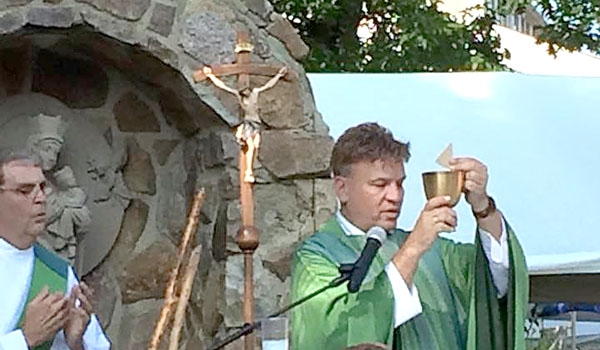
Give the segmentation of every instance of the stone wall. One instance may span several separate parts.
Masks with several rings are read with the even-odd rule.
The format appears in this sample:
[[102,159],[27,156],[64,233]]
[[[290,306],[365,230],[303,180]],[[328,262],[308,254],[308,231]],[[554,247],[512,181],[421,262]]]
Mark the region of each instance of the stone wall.
[[[332,213],[334,204],[327,170],[332,141],[314,103],[307,80],[298,62],[309,50],[288,22],[274,12],[268,2],[261,0],[122,0],[4,0],[0,2],[0,117],[5,143],[19,144],[24,132],[16,132],[27,118],[41,112],[67,117],[71,121],[60,162],[74,167],[76,178],[89,197],[94,226],[84,237],[78,237],[78,269],[96,290],[98,313],[117,349],[144,349],[158,313],[169,269],[172,265],[193,189],[202,186],[208,192],[195,242],[204,246],[187,317],[184,348],[197,349],[211,342],[214,336],[242,323],[241,308],[243,277],[242,255],[233,239],[240,225],[237,158],[239,149],[230,129],[239,121],[236,99],[205,82],[194,84],[190,75],[204,65],[233,62],[236,31],[248,29],[255,44],[253,62],[285,64],[300,78],[281,82],[260,96],[260,114],[267,127],[256,166],[255,219],[261,242],[255,256],[256,316],[264,316],[289,302],[290,256],[297,244]],[[268,77],[251,77],[251,86],[265,83]]]

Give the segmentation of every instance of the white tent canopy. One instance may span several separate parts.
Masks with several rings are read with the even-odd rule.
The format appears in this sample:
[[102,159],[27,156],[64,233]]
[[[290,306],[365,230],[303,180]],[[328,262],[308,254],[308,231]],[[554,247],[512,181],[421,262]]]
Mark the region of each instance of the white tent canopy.
[[[420,176],[421,172],[439,168],[433,161],[449,142],[453,142],[455,155],[473,156],[485,162],[490,171],[489,190],[523,245],[530,266],[532,301],[547,302],[562,301],[600,303],[600,252],[600,236],[597,232],[600,190],[600,182],[595,177],[600,171],[598,152],[600,148],[600,120],[598,116],[598,91],[600,78],[537,76],[509,73],[420,73],[414,74],[309,74],[317,106],[333,136],[336,140],[344,130],[361,122],[376,121],[391,129],[395,136],[411,143],[412,156],[406,167],[405,198],[398,226],[411,229],[425,202]],[[472,241],[474,236],[474,222],[469,208],[462,199],[456,208],[459,219],[457,232],[448,236],[459,241]]]
[[[560,254],[538,255],[531,255],[527,257],[528,269],[531,275],[575,274],[589,274],[600,273],[600,251],[597,253],[570,253]],[[599,300],[600,298],[600,289],[599,291]]]
[[[318,109],[323,116],[332,136],[337,139],[345,129],[363,122],[376,121],[391,129],[395,136],[404,141],[410,141],[412,157],[406,166],[405,198],[399,222],[400,227],[411,229],[425,202],[420,173],[440,167],[434,161],[448,143],[453,142],[455,156],[475,156],[486,164],[490,172],[489,191],[517,234],[527,256],[551,254],[586,254],[600,251],[600,236],[597,232],[600,191],[600,182],[596,178],[600,170],[598,151],[600,147],[600,120],[598,116],[598,89],[600,78],[546,77],[509,73],[420,73],[416,74],[308,74]],[[462,199],[456,208],[459,218],[457,232],[449,237],[461,241],[472,241],[474,234],[474,222],[468,207]]]

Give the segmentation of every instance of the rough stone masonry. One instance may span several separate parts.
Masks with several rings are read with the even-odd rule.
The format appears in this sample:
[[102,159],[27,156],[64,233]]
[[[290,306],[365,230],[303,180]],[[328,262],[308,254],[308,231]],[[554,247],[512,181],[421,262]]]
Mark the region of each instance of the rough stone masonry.
[[[204,246],[184,331],[183,348],[197,349],[211,342],[214,336],[242,323],[241,306],[243,278],[242,258],[234,238],[240,224],[237,162],[238,150],[231,129],[239,119],[236,99],[205,82],[194,85],[191,72],[205,65],[233,62],[236,31],[248,29],[255,45],[252,61],[286,65],[300,77],[297,81],[280,83],[260,96],[260,114],[267,127],[257,161],[255,193],[255,222],[262,236],[255,257],[256,316],[264,316],[289,302],[290,256],[297,244],[332,213],[335,205],[329,180],[328,165],[332,142],[327,129],[315,107],[308,81],[299,62],[309,51],[289,22],[275,12],[266,0],[4,0],[0,2],[0,116],[2,145],[16,145],[28,136],[27,119],[37,114],[60,115],[70,121],[58,165],[71,167],[79,185],[85,191],[93,219],[91,230],[77,239],[77,269],[96,290],[98,314],[116,349],[142,349],[146,346],[160,306],[168,272],[171,267],[193,189],[202,185],[208,192],[195,242]],[[263,85],[268,77],[252,77],[251,85]]]

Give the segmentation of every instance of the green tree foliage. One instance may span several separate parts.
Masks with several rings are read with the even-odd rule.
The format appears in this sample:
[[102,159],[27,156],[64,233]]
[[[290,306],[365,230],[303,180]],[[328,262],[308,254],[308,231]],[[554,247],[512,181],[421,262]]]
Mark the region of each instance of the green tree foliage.
[[[271,0],[277,11],[284,14],[294,25],[311,48],[311,52],[304,62],[305,70],[313,72],[400,72],[498,70],[507,69],[500,63],[504,57],[509,57],[509,53],[500,47],[500,39],[493,27],[500,15],[519,13],[530,3],[524,0],[500,0],[500,6],[493,10],[483,5],[465,10],[462,18],[455,18],[449,14],[438,11],[439,0]],[[597,36],[593,26],[598,14],[598,0],[540,0],[533,3],[548,19],[552,25],[539,29],[540,39],[570,49],[578,49],[584,44],[594,50],[598,50]],[[360,40],[356,32],[361,20],[376,28],[368,40]],[[461,21],[469,17],[470,21]]]
[[600,30],[599,26],[600,18],[600,0],[540,0],[532,2],[536,9],[542,13],[547,22],[547,26],[538,29],[537,34],[538,38],[538,42],[545,42],[550,44],[549,53],[554,54],[557,49],[563,48],[570,51],[576,51],[582,48],[596,54],[600,54]]

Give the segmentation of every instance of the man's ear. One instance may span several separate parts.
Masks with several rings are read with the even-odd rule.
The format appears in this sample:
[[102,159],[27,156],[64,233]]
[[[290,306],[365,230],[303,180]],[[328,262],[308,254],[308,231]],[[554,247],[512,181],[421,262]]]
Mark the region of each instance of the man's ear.
[[342,205],[344,205],[348,200],[348,189],[347,178],[340,176],[335,176],[333,180],[334,180],[334,188],[336,195],[336,196]]

